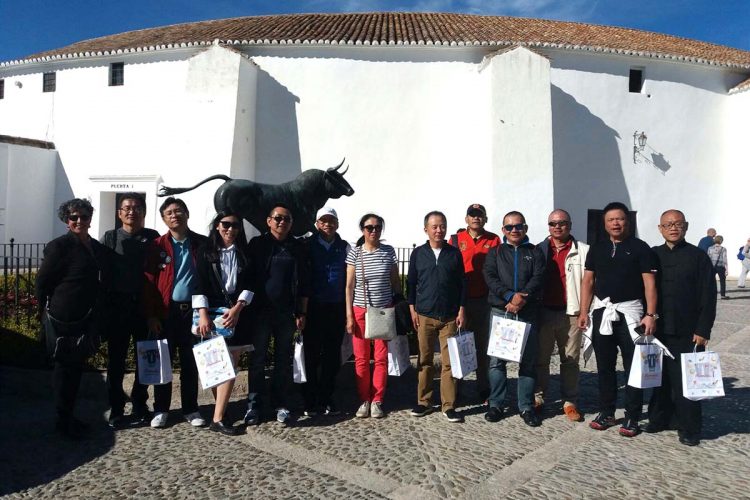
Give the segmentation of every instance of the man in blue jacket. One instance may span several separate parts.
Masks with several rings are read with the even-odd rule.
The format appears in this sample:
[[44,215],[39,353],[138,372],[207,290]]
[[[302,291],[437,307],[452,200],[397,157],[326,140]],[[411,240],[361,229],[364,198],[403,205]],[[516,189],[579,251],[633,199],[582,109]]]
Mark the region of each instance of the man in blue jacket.
[[[518,406],[522,419],[528,425],[534,427],[541,425],[541,420],[533,409],[536,374],[535,364],[538,347],[537,322],[545,270],[545,259],[541,250],[529,242],[527,235],[528,227],[522,212],[512,211],[504,216],[502,230],[504,243],[490,250],[484,266],[484,276],[489,289],[488,300],[493,307],[503,310],[510,315],[517,315],[518,320],[532,325],[523,353],[518,372]],[[490,395],[485,419],[490,422],[496,422],[503,418],[503,404],[506,396],[507,384],[507,362],[491,355],[489,365]]]
[[419,346],[418,375],[418,404],[411,412],[411,416],[422,417],[432,412],[433,360],[433,346],[435,339],[439,339],[441,359],[440,393],[443,413],[449,422],[460,422],[464,419],[455,410],[457,383],[453,378],[447,344],[448,338],[454,335],[464,322],[465,282],[463,259],[460,251],[445,241],[447,222],[443,212],[434,211],[427,214],[424,219],[424,229],[429,239],[425,244],[415,248],[410,257],[408,276],[408,298],[413,325],[417,333]]

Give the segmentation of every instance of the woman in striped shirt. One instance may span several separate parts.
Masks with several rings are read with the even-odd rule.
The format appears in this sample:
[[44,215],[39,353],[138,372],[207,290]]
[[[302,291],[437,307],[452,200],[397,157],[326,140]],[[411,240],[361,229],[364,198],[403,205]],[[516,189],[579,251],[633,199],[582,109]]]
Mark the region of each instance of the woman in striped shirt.
[[[352,335],[357,390],[361,405],[356,413],[356,417],[363,418],[370,416],[381,419],[384,415],[382,405],[387,381],[388,363],[387,358],[388,350],[387,341],[365,339],[365,314],[368,306],[375,307],[387,307],[392,305],[394,293],[401,293],[396,254],[392,246],[381,243],[380,239],[384,226],[384,219],[376,214],[368,213],[362,217],[359,223],[362,235],[355,248],[351,249],[346,259],[347,269],[346,292],[347,324],[347,332]],[[373,342],[374,344],[374,369],[371,377],[369,360]],[[366,282],[366,294],[363,279],[363,275]]]

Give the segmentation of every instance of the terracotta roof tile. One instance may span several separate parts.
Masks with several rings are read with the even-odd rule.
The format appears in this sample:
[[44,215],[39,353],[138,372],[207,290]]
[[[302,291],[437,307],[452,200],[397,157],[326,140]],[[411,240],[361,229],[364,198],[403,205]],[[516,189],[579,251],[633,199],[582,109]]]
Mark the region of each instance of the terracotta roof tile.
[[349,14],[299,14],[247,17],[197,22],[132,31],[78,42],[68,46],[31,55],[20,61],[6,62],[4,66],[65,57],[83,57],[91,55],[209,44],[217,39],[226,44],[238,45],[261,44],[432,45],[487,45],[502,46],[520,44],[535,46],[600,51],[647,57],[676,59],[695,63],[744,68],[750,68],[750,52],[738,49],[668,35],[625,28],[538,19],[460,14],[382,12]]

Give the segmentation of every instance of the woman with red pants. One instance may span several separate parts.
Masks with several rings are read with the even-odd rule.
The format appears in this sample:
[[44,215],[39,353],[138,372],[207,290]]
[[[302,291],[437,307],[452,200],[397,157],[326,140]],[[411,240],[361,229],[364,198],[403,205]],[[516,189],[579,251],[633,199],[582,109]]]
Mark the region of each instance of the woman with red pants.
[[[361,404],[356,413],[357,418],[381,418],[385,416],[382,407],[386,387],[388,366],[387,358],[388,350],[387,341],[365,339],[365,315],[367,307],[386,307],[392,305],[394,293],[400,293],[400,286],[396,255],[392,246],[381,243],[380,239],[384,226],[384,219],[376,214],[368,213],[361,218],[359,225],[362,235],[355,248],[351,249],[346,259],[347,269],[346,292],[347,324],[347,332],[352,335],[357,391]],[[374,343],[374,371],[370,373],[370,354]]]

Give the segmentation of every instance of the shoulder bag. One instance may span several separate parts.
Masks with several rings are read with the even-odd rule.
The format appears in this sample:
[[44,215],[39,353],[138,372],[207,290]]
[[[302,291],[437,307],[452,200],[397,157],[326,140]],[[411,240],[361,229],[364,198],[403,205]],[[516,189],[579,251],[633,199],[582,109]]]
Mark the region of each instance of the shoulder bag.
[[373,307],[365,276],[365,268],[364,257],[362,247],[360,247],[361,272],[366,306],[365,323],[365,339],[376,340],[392,340],[397,335],[395,307]]

